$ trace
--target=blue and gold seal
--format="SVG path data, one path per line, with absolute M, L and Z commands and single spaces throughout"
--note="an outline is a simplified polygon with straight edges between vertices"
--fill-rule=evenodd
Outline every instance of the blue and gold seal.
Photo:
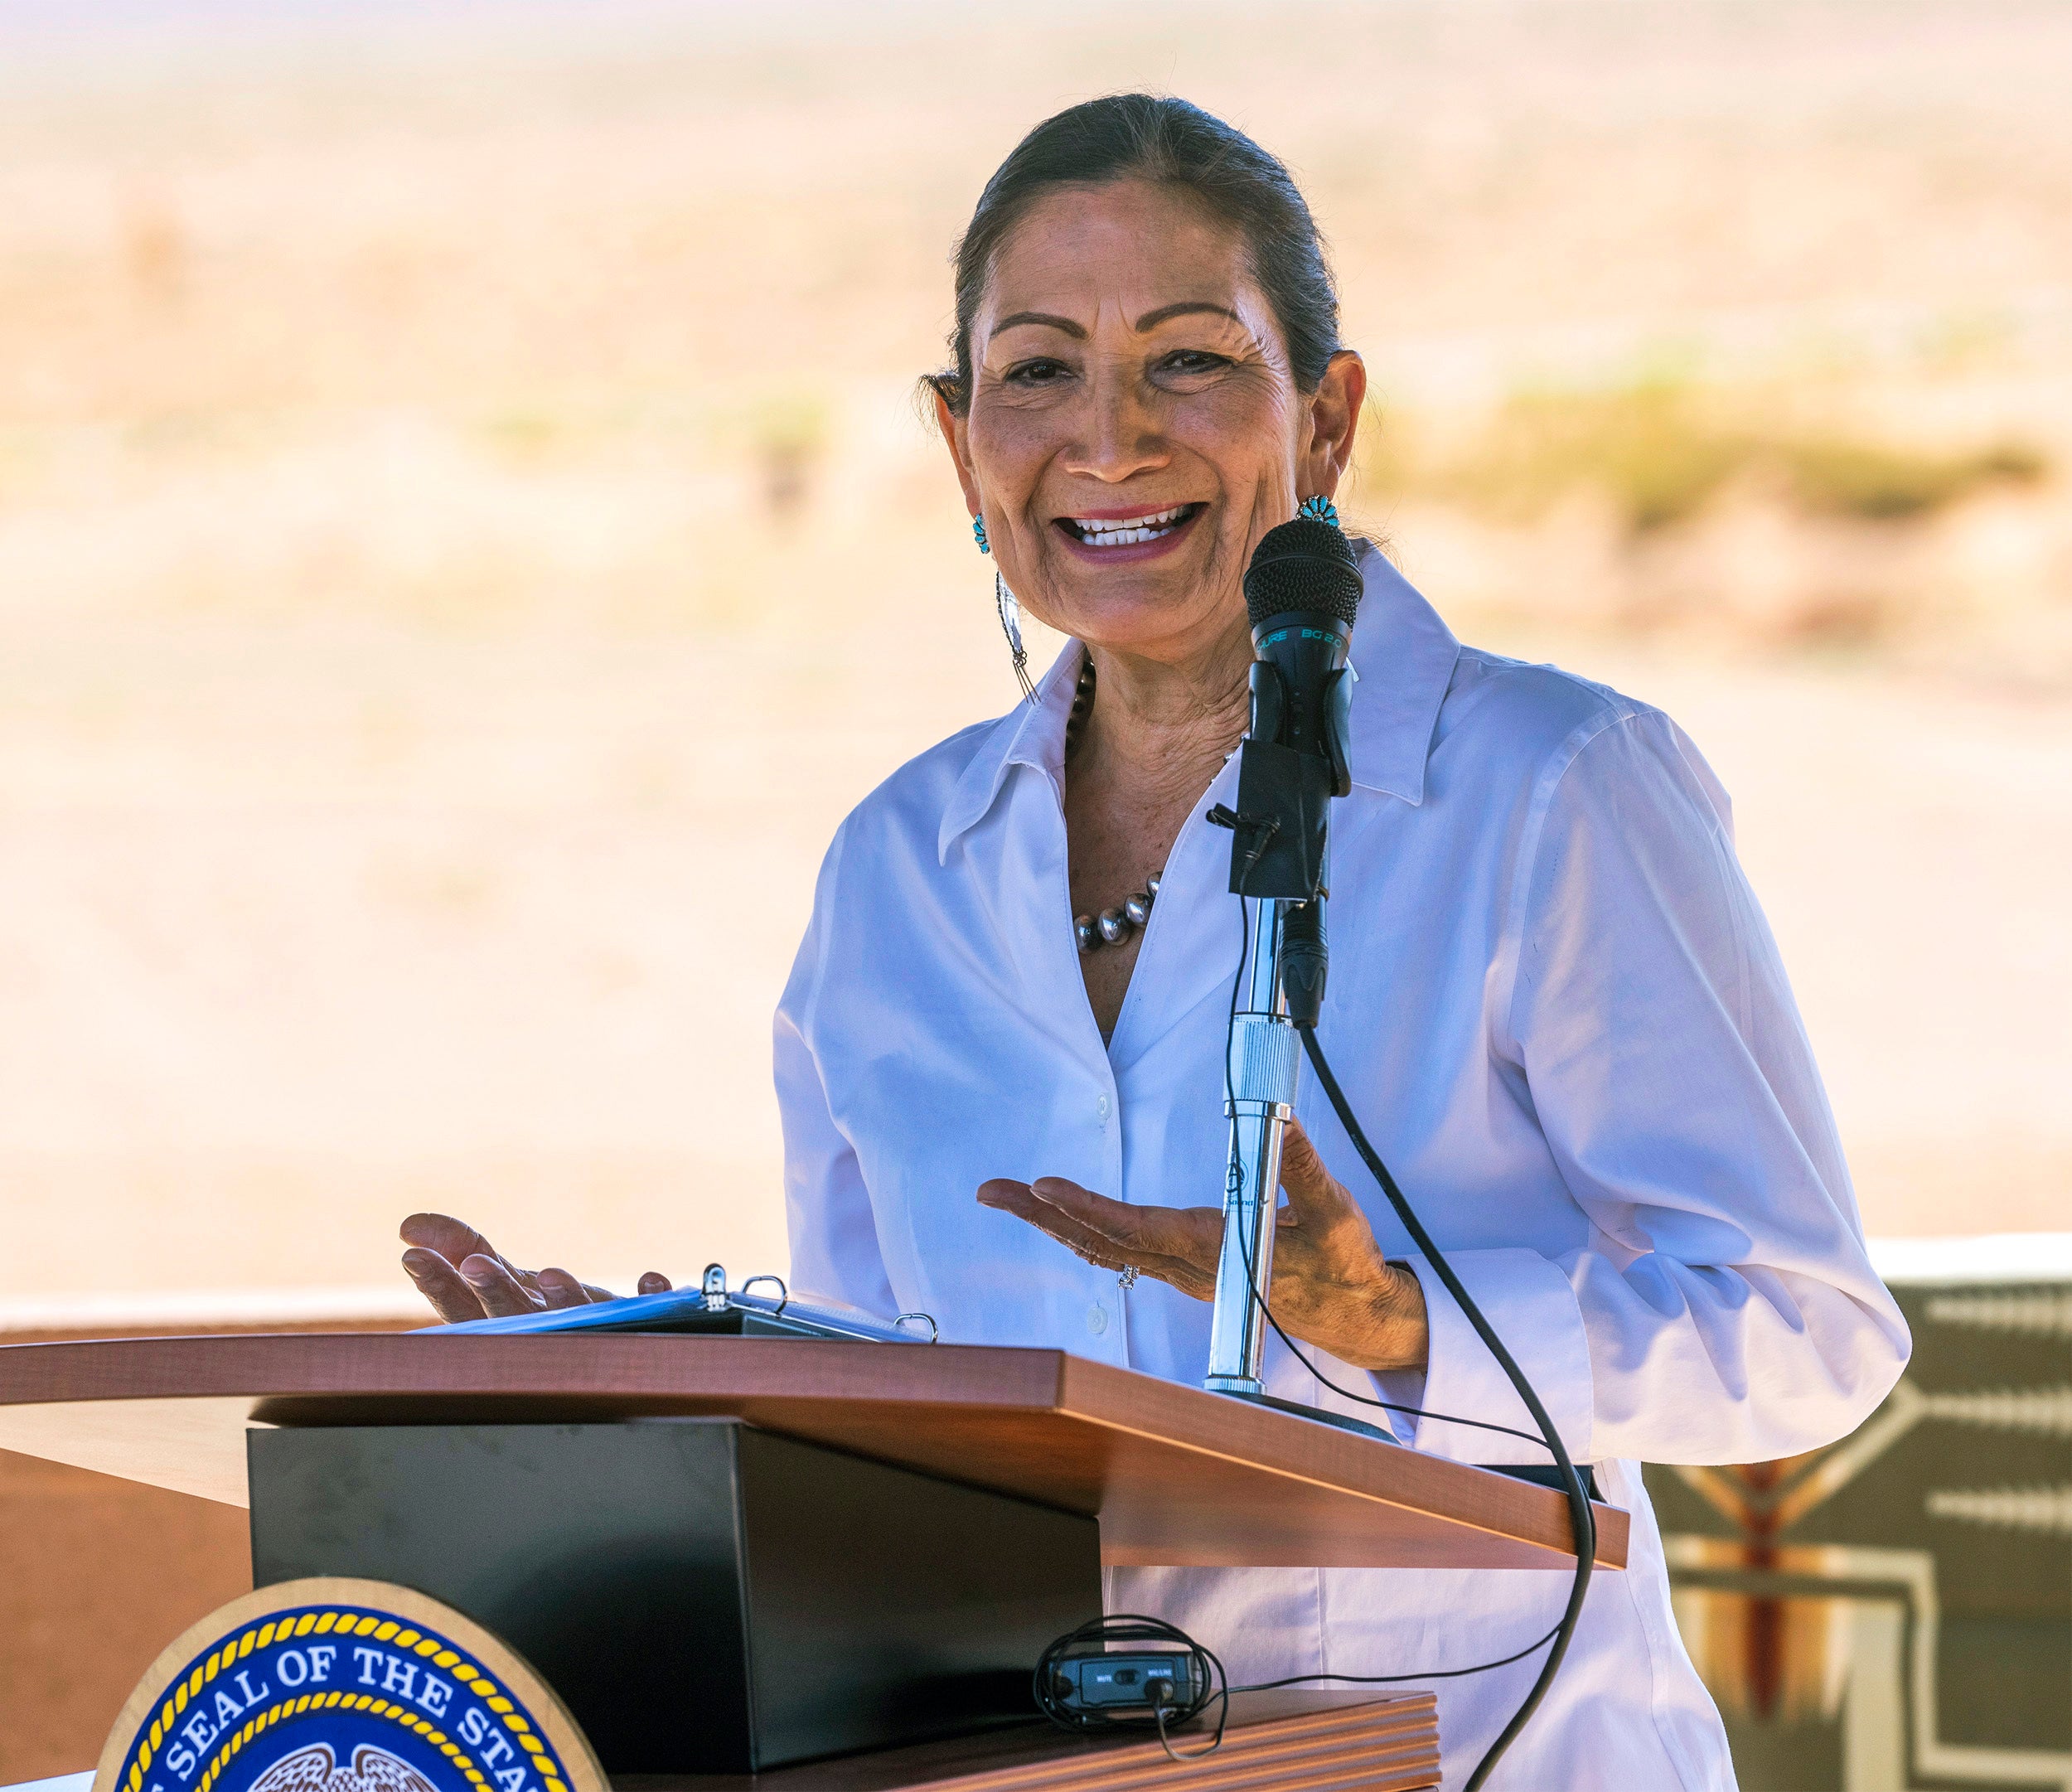
M 583 1733 L 551 1691 L 514 1650 L 457 1611 L 410 1589 L 378 1581 L 327 1577 L 280 1583 L 235 1600 L 183 1633 L 152 1664 L 123 1710 L 101 1755 L 93 1792 L 609 1792 Z

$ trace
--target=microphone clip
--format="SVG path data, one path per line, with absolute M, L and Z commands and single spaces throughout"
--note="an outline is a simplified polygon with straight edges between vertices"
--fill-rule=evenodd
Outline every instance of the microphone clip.
M 1208 816 L 1211 822 L 1233 829 L 1231 893 L 1245 898 L 1310 901 L 1324 894 L 1328 807 L 1334 793 L 1334 772 L 1328 760 L 1251 736 L 1241 747 L 1237 810 L 1234 812 L 1218 806 Z

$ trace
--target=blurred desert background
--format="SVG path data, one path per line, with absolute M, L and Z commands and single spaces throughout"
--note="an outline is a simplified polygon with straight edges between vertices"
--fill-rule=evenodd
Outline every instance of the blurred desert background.
M 1668 708 L 1736 795 L 1742 851 L 1781 940 L 1850 1149 L 1869 1230 L 1889 1236 L 2063 1228 L 2072 1174 L 2072 10 L 2017 0 L 1564 0 L 1260 6 L 52 5 L 0 0 L 0 1300 L 14 1309 L 235 1290 L 390 1291 L 399 1217 L 428 1205 L 473 1217 L 516 1257 L 602 1274 L 784 1265 L 767 1028 L 825 840 L 843 812 L 905 756 L 1014 698 L 985 574 L 913 385 L 944 352 L 950 246 L 985 175 L 1031 122 L 1072 99 L 1135 85 L 1179 92 L 1240 122 L 1290 161 L 1320 213 L 1376 391 L 1366 459 L 1347 506 L 1470 641 L 1564 664 Z

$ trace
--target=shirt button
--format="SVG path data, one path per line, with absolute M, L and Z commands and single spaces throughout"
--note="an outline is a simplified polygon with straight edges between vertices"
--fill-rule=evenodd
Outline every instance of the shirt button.
M 1086 1317 L 1087 1328 L 1090 1334 L 1097 1337 L 1105 1334 L 1109 1325 L 1109 1316 L 1105 1308 L 1097 1302 L 1089 1306 Z
M 1110 1097 L 1105 1093 L 1098 1097 L 1096 1106 L 1097 1116 L 1104 1121 L 1108 1117 L 1111 1111 L 1112 1103 Z

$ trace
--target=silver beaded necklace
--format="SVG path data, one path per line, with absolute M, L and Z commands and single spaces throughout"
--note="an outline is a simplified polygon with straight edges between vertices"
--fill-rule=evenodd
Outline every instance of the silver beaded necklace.
M 1074 928 L 1079 952 L 1084 956 L 1106 946 L 1121 946 L 1147 924 L 1161 884 L 1159 876 L 1149 877 L 1144 888 L 1125 897 L 1120 903 L 1102 910 L 1097 917 L 1082 914 L 1074 916 Z M 1094 665 L 1089 652 L 1080 672 L 1065 732 L 1064 756 L 1068 762 L 1077 745 L 1093 704 L 1096 678 Z

